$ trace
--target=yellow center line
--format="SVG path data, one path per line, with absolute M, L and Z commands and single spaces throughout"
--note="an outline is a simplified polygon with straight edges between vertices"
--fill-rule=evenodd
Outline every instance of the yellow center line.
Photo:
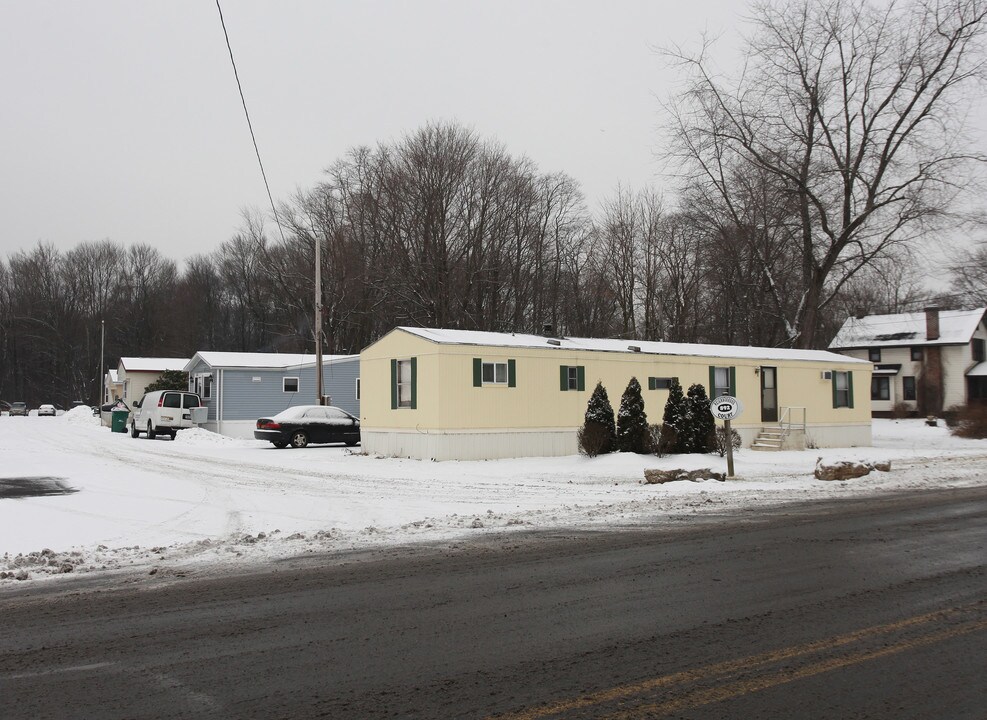
M 619 686 L 573 699 L 511 713 L 492 716 L 487 720 L 533 720 L 613 701 L 648 692 L 659 688 L 712 678 L 835 648 L 877 635 L 888 634 L 948 617 L 954 614 L 975 608 L 978 602 L 964 607 L 937 611 L 886 624 L 871 627 L 822 640 L 763 653 L 739 659 L 714 664 L 692 670 L 679 672 L 646 680 L 636 683 Z
M 925 646 L 987 628 L 987 619 L 971 622 L 876 650 L 828 659 L 793 671 L 758 677 L 691 693 L 671 701 L 639 707 L 629 711 L 606 716 L 610 720 L 628 720 L 632 718 L 660 716 L 731 699 L 743 695 L 861 663 Z

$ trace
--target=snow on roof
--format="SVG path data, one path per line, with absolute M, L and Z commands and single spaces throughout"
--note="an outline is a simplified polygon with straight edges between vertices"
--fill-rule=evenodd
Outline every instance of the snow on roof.
M 119 383 L 118 376 L 118 371 L 115 369 L 109 369 L 108 372 L 111 383 Z
M 171 370 L 176 371 L 181 371 L 189 361 L 188 358 L 159 358 L 137 357 L 122 357 L 119 362 L 127 371 L 134 372 L 162 372 Z
M 278 369 L 297 366 L 314 365 L 316 361 L 316 354 L 228 352 L 201 351 L 196 353 L 195 357 L 184 365 L 184 369 L 190 370 L 197 357 L 212 367 L 239 368 Z M 323 364 L 358 357 L 357 355 L 323 355 Z
M 865 362 L 827 351 L 769 348 L 760 347 L 611 339 L 579 338 L 568 337 L 558 338 L 549 338 L 538 335 L 408 327 L 400 327 L 399 329 L 427 340 L 442 344 L 472 345 L 567 350 L 582 350 L 660 355 L 750 359 L 757 360 L 791 360 L 846 363 Z
M 926 336 L 926 313 L 922 312 L 884 315 L 872 315 L 861 318 L 849 317 L 828 347 L 832 349 L 841 349 L 865 347 L 963 344 L 969 342 L 987 312 L 987 307 L 972 310 L 947 310 L 939 312 L 940 338 L 929 341 Z
M 987 362 L 981 362 L 971 368 L 966 374 L 967 376 L 980 377 L 987 377 Z

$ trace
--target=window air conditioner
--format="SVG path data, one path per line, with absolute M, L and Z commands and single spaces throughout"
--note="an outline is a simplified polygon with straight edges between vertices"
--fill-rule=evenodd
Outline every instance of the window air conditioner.
M 832 376 L 832 371 L 822 371 L 820 374 L 820 378 L 823 380 L 832 380 L 833 374 Z

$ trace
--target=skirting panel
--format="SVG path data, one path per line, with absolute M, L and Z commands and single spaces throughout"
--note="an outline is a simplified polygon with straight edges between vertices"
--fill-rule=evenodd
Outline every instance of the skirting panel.
M 417 432 L 363 429 L 361 441 L 362 449 L 371 454 L 427 460 L 488 460 L 504 458 L 564 456 L 578 454 L 576 431 L 561 429 L 539 431 L 431 432 Z M 871 425 L 867 424 L 839 426 L 808 426 L 806 433 L 806 443 L 809 448 L 868 446 L 872 444 Z M 744 447 L 750 446 L 761 427 L 737 427 Z M 224 434 L 229 434 L 224 422 Z
M 557 430 L 522 432 L 512 431 L 488 432 L 427 432 L 368 431 L 364 429 L 361 434 L 361 446 L 365 452 L 387 456 L 415 458 L 425 460 L 481 460 L 505 458 L 560 456 L 576 454 L 578 450 L 575 430 Z
M 216 421 L 211 421 L 198 425 L 203 429 L 221 434 L 228 437 L 246 439 L 254 439 L 253 432 L 256 426 L 256 420 L 234 420 L 221 422 L 221 427 L 219 427 Z

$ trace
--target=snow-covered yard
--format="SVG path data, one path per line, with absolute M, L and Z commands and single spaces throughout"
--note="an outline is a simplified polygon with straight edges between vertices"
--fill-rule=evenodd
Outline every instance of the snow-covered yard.
M 655 486 L 642 483 L 644 468 L 724 468 L 725 460 L 713 455 L 658 457 L 620 454 L 591 459 L 579 456 L 472 462 L 427 462 L 365 456 L 344 448 L 328 446 L 278 450 L 266 442 L 231 439 L 197 429 L 181 432 L 176 441 L 137 439 L 101 427 L 84 407 L 55 418 L 0 418 L 0 481 L 11 478 L 57 478 L 77 493 L 0 499 L 0 571 L 7 575 L 38 577 L 121 568 L 160 570 L 163 574 L 319 552 L 426 541 L 466 539 L 487 533 L 520 529 L 591 528 L 677 522 L 702 514 L 750 510 L 768 504 L 913 489 L 953 487 L 987 483 L 987 442 L 953 439 L 944 428 L 927 427 L 920 421 L 874 421 L 875 447 L 768 453 L 741 451 L 736 456 L 737 478 L 726 482 L 678 482 Z M 811 475 L 817 458 L 892 461 L 892 471 L 845 482 L 819 482 Z

